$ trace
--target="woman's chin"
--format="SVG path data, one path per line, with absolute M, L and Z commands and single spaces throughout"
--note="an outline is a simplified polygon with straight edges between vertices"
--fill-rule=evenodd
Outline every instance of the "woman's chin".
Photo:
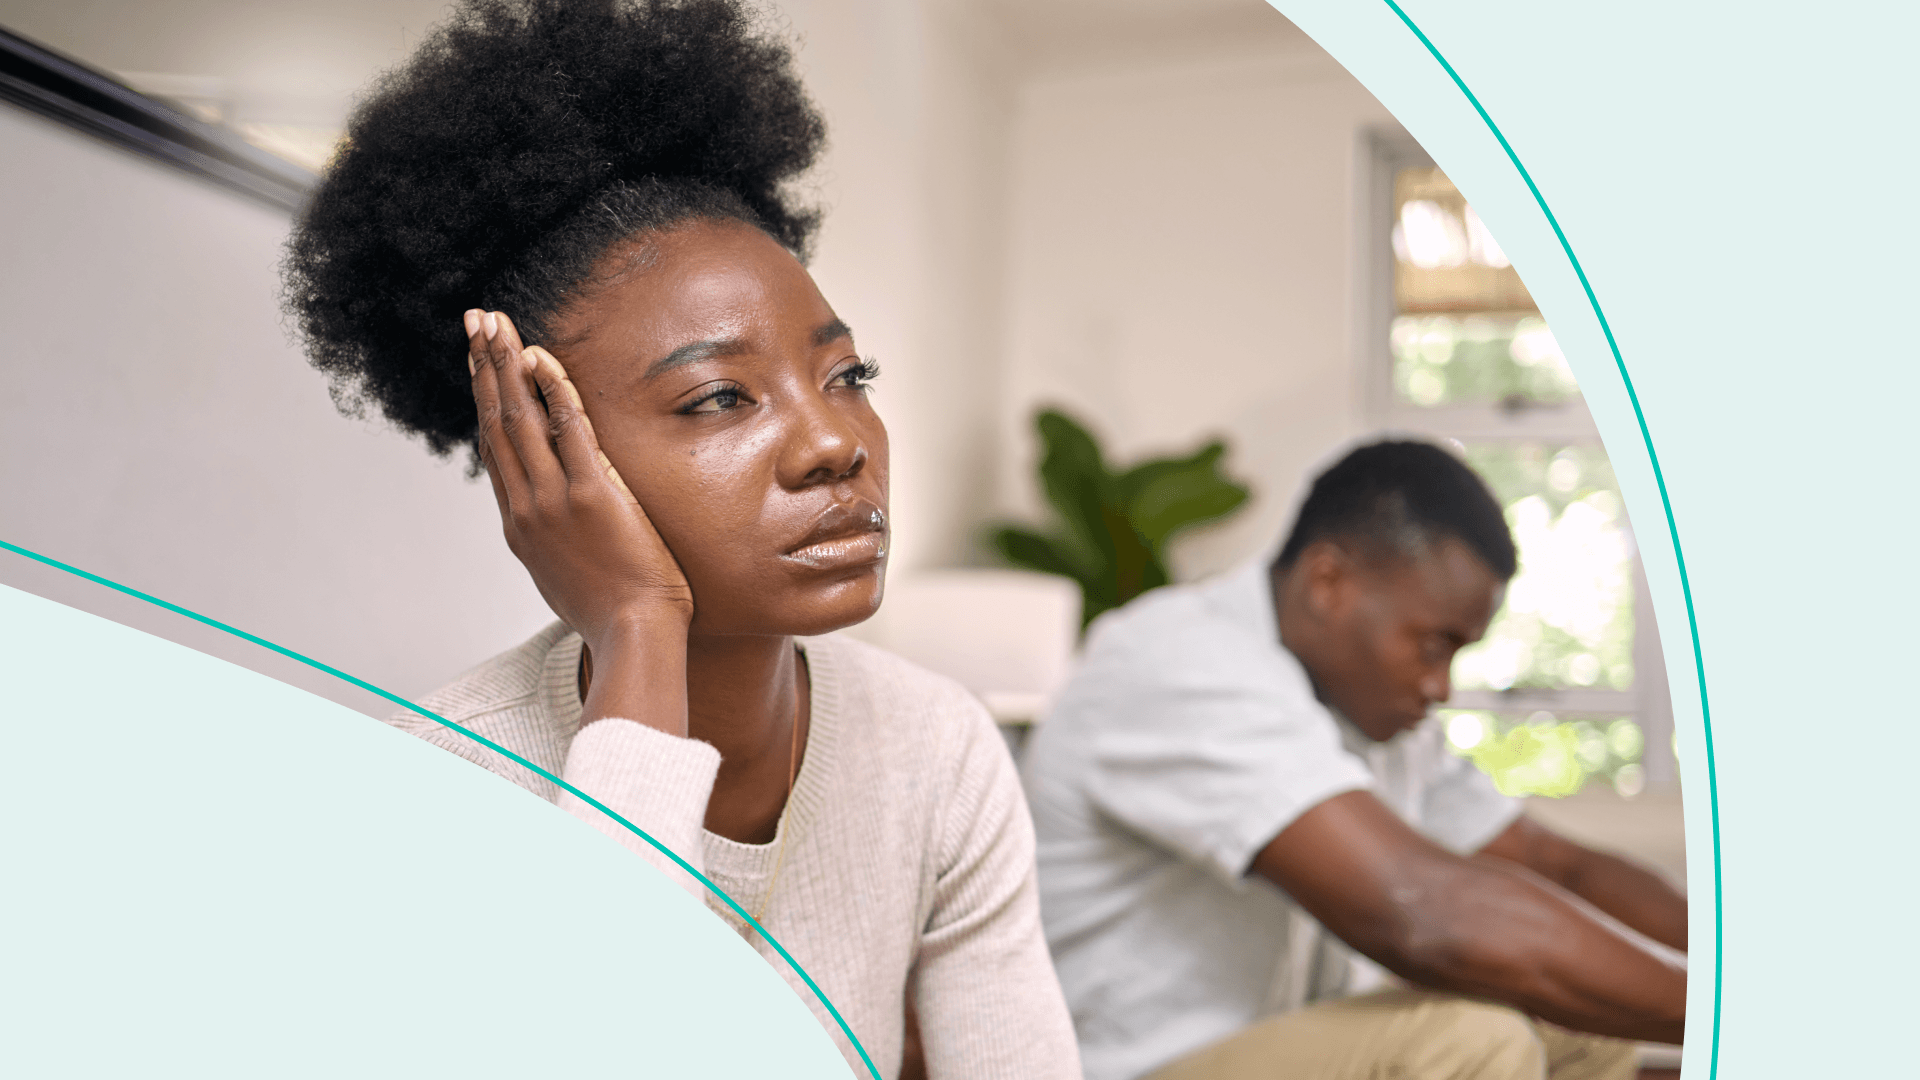
M 814 637 L 850 627 L 869 620 L 879 609 L 884 589 L 884 562 L 826 579 L 802 583 L 780 582 L 757 592 L 717 598 L 702 606 L 702 589 L 695 588 L 695 614 L 692 632 L 697 635 Z
M 857 625 L 873 617 L 880 608 L 884 592 L 884 562 L 814 592 L 805 605 L 806 611 L 798 621 L 807 628 L 790 631 L 795 636 L 818 636 Z

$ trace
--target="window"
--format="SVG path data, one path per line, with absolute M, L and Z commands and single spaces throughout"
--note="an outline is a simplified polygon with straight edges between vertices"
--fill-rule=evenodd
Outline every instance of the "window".
M 1485 639 L 1456 657 L 1453 700 L 1440 714 L 1452 747 L 1487 770 L 1509 794 L 1567 795 L 1592 782 L 1610 783 L 1624 797 L 1674 782 L 1671 709 L 1643 573 L 1613 472 L 1571 371 L 1526 287 L 1495 239 L 1447 177 L 1408 136 L 1399 132 L 1371 136 L 1362 265 L 1370 276 L 1358 339 L 1363 343 L 1369 410 L 1382 429 L 1449 442 L 1484 477 L 1506 511 L 1520 554 L 1520 569 Z

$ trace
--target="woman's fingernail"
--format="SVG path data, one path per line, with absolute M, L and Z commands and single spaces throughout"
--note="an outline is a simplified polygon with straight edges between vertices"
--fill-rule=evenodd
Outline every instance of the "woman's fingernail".
M 485 330 L 486 337 L 490 340 L 494 339 L 498 332 L 498 320 L 493 312 L 487 312 L 483 315 L 482 320 Z
M 467 359 L 470 377 L 477 373 L 477 365 L 473 355 L 469 352 Z
M 528 368 L 535 371 L 539 368 L 540 362 L 540 355 L 541 349 L 537 346 L 533 346 L 523 350 L 523 356 L 526 361 Z
M 479 331 L 481 312 L 477 309 L 471 309 L 465 312 L 463 319 L 467 335 L 471 338 Z

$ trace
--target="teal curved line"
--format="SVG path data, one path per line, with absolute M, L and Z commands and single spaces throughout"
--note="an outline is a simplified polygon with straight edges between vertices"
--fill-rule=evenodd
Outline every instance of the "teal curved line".
M 808 973 L 777 940 L 721 888 L 661 842 L 596 799 L 552 773 L 513 752 L 418 705 L 331 666 L 217 620 L 22 547 L 0 540 L 0 548 L 109 588 L 186 617 L 262 647 L 340 679 L 426 717 L 540 775 L 599 810 L 669 858 L 719 898 L 761 935 L 805 982 L 861 1056 L 874 1080 L 881 1080 L 877 1068 L 843 1017 Z
M 1714 983 L 1709 1080 L 1717 1079 L 1723 963 L 1722 875 L 1717 783 L 1706 678 L 1695 609 L 1672 505 L 1645 416 L 1615 338 L 1593 288 L 1563 230 L 1535 182 L 1502 132 L 1459 74 L 1395 0 L 1383 0 L 1440 65 L 1480 116 L 1520 175 L 1548 221 L 1572 267 L 1599 322 L 1630 401 L 1655 476 L 1683 590 L 1702 709 L 1713 849 L 1715 928 Z

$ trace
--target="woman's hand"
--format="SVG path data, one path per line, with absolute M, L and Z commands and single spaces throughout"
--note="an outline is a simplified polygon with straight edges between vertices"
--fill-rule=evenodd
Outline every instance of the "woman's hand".
M 618 714 L 684 734 L 684 673 L 672 691 L 678 702 L 678 732 L 669 714 L 650 720 L 644 715 L 662 711 L 631 700 L 630 693 L 670 675 L 675 654 L 683 673 L 687 629 L 694 611 L 693 596 L 683 572 L 632 493 L 600 449 L 578 393 L 556 358 L 538 346 L 523 348 L 514 326 L 504 314 L 474 310 L 466 314 L 474 395 L 478 409 L 478 449 L 496 495 L 508 546 L 527 568 L 546 603 L 587 643 L 597 667 L 586 720 L 609 714 L 592 707 L 601 690 L 625 690 Z M 638 667 L 620 660 L 642 658 Z

